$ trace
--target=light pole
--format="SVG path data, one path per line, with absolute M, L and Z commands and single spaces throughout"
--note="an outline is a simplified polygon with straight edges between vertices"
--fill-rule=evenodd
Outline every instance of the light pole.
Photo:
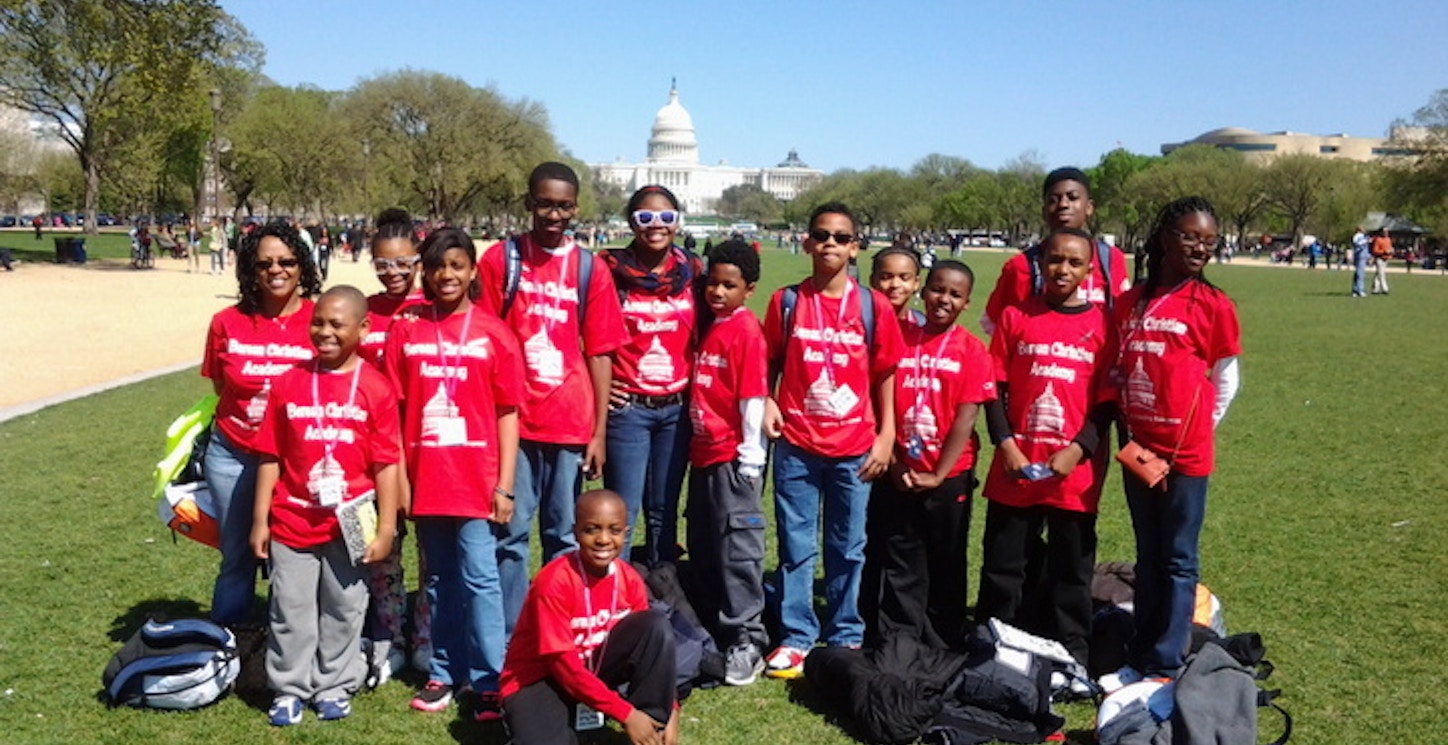
M 370 195 L 370 162 L 371 148 L 369 139 L 363 138 L 361 143 L 364 160 L 363 182 L 364 188 L 364 203 L 363 207 L 364 219 L 369 215 L 371 210 Z
M 220 142 L 219 122 L 221 109 L 221 92 L 217 89 L 210 89 L 209 94 L 213 129 L 210 144 L 210 199 L 211 215 L 216 218 L 220 218 L 220 168 L 219 164 Z

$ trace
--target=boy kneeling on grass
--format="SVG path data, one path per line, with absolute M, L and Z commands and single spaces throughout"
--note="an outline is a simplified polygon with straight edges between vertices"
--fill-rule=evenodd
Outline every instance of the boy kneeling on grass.
M 300 723 L 305 702 L 310 702 L 321 720 L 341 719 L 351 714 L 350 699 L 364 682 L 367 668 L 359 647 L 368 599 L 367 563 L 383 560 L 392 548 L 398 504 L 399 419 L 397 398 L 389 381 L 378 370 L 362 362 L 356 350 L 368 327 L 366 299 L 358 289 L 341 285 L 321 295 L 310 320 L 310 336 L 318 357 L 276 378 L 256 443 L 260 457 L 250 545 L 256 556 L 271 563 L 270 633 L 265 665 L 270 686 L 277 694 L 267 716 L 274 727 Z M 337 512 L 376 491 L 376 533 L 357 562 L 350 553 Z
M 505 659 L 499 686 L 505 720 L 515 745 L 578 743 L 576 731 L 600 728 L 606 715 L 620 722 L 633 745 L 674 745 L 678 738 L 678 715 L 675 684 L 676 664 L 673 632 L 666 615 L 649 609 L 648 591 L 642 577 L 628 564 L 617 560 L 629 534 L 624 502 L 614 491 L 594 490 L 582 494 L 576 504 L 574 532 L 579 548 L 554 559 L 539 571 L 529 589 Z M 627 697 L 617 690 L 627 683 Z

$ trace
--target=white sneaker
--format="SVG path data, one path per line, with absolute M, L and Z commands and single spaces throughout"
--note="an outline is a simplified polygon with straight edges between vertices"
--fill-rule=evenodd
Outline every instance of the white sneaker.
M 1109 695 L 1125 686 L 1144 680 L 1144 674 L 1127 664 L 1115 672 L 1101 676 L 1098 680 L 1098 684 L 1104 693 Z

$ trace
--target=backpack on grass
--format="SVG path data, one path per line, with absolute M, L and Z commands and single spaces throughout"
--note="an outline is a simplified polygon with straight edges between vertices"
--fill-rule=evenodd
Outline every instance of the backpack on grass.
M 229 630 L 205 620 L 187 619 L 165 622 L 150 619 L 115 653 L 103 672 L 102 683 L 111 706 L 180 710 L 200 708 L 217 700 L 230 688 L 240 672 L 241 662 L 235 638 Z

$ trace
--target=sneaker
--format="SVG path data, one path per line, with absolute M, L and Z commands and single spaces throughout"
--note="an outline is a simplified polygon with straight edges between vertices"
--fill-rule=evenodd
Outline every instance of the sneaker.
M 271 725 L 278 727 L 296 725 L 302 721 L 303 713 L 303 703 L 298 697 L 289 695 L 282 695 L 275 698 L 268 712 L 268 720 Z
M 453 695 L 450 685 L 437 680 L 430 680 L 412 699 L 410 705 L 413 709 L 426 712 L 440 712 L 446 710 L 452 701 Z
M 764 671 L 765 663 L 759 648 L 754 643 L 740 643 L 732 646 L 727 650 L 724 682 L 729 685 L 738 686 L 750 685 L 755 682 L 759 674 Z
M 494 692 L 484 692 L 477 694 L 473 717 L 475 722 L 492 722 L 501 720 L 503 716 L 500 699 L 498 693 Z
M 1109 695 L 1123 687 L 1143 680 L 1144 676 L 1141 672 L 1126 664 L 1115 672 L 1101 676 L 1098 680 L 1098 684 L 1104 693 Z
M 765 676 L 780 679 L 796 679 L 802 676 L 806 653 L 802 650 L 785 646 L 780 646 L 768 658 L 766 665 Z
M 334 698 L 315 701 L 313 706 L 319 720 L 326 721 L 342 719 L 348 717 L 351 712 L 350 698 Z

